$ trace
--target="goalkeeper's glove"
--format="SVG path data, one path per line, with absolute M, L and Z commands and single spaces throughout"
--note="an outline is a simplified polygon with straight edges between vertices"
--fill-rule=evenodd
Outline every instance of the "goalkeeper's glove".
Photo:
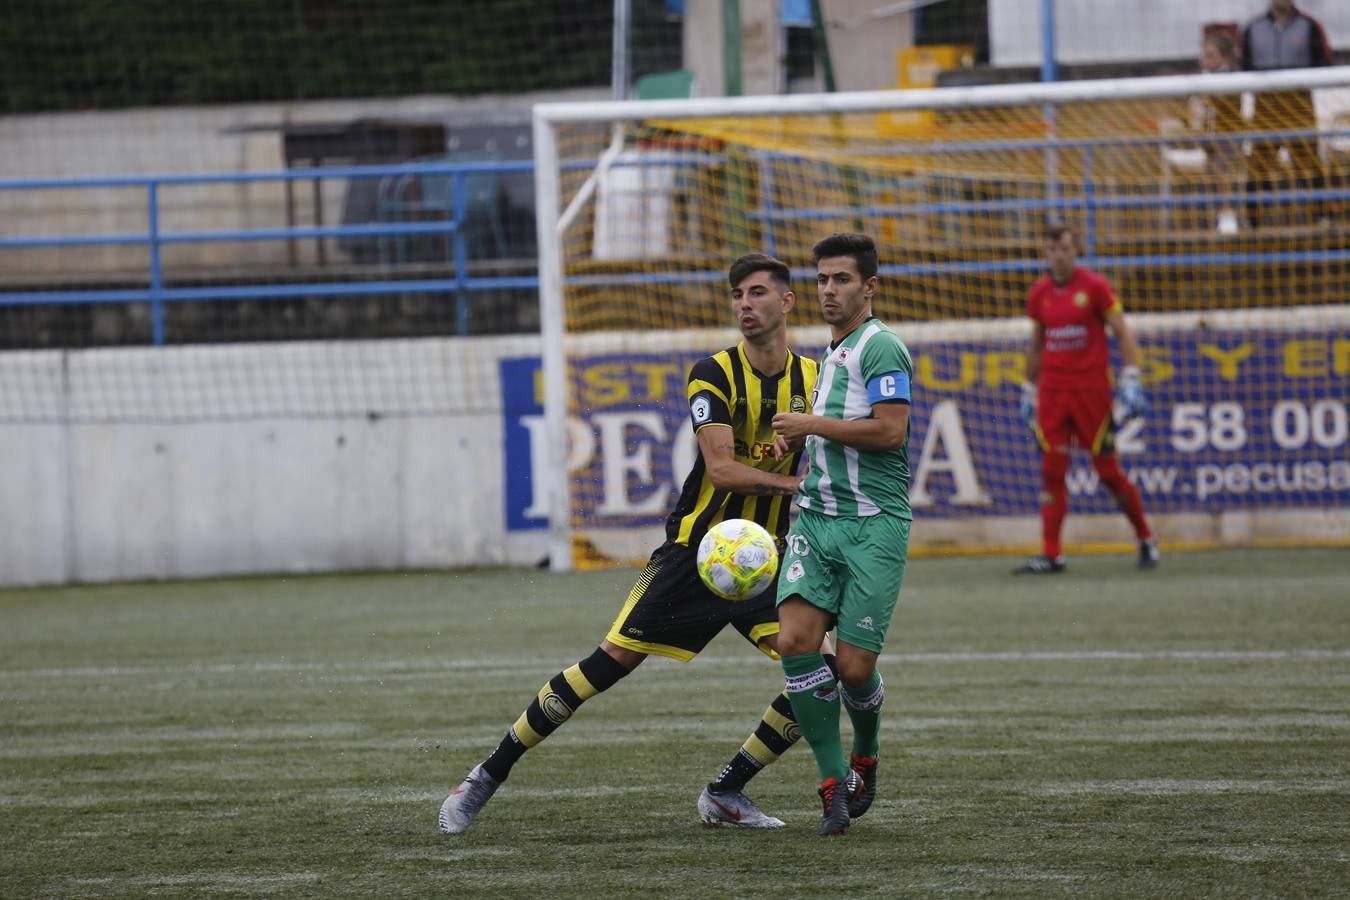
M 1029 428 L 1034 431 L 1036 426 L 1037 400 L 1037 386 L 1029 382 L 1023 382 L 1018 410 L 1019 416 Z
M 1149 408 L 1148 401 L 1140 385 L 1140 374 L 1137 366 L 1126 366 L 1121 369 L 1117 387 L 1116 398 L 1123 410 L 1125 419 L 1130 419 L 1142 416 Z

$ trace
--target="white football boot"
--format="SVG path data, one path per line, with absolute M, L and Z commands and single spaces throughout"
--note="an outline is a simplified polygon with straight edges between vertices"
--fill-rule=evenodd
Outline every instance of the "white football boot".
M 701 820 L 706 824 L 714 826 L 727 826 L 747 828 L 776 828 L 783 827 L 785 823 L 780 819 L 766 815 L 744 792 L 735 791 L 713 795 L 706 786 L 698 797 L 697 806 Z
M 445 834 L 454 834 L 461 833 L 468 829 L 477 815 L 499 787 L 500 783 L 490 776 L 480 765 L 476 765 L 466 777 L 449 795 L 441 806 L 439 814 L 439 830 Z

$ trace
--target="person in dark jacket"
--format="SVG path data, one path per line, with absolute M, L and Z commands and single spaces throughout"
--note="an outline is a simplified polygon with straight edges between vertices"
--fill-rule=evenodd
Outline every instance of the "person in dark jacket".
M 1270 0 L 1269 11 L 1247 23 L 1242 34 L 1242 65 L 1245 70 L 1256 71 L 1326 66 L 1332 63 L 1332 51 L 1324 28 L 1318 20 L 1298 9 L 1292 0 Z M 1325 185 L 1315 136 L 1253 141 L 1249 170 L 1248 191 L 1271 192 L 1289 186 L 1320 191 Z M 1308 131 L 1316 129 L 1316 120 L 1310 91 L 1305 90 L 1263 93 L 1258 96 L 1252 127 L 1254 131 Z M 1249 201 L 1249 215 L 1254 226 L 1260 223 L 1261 207 L 1271 202 L 1255 198 Z M 1282 169 L 1278 153 L 1283 145 L 1291 160 L 1287 172 Z M 1320 200 L 1309 205 L 1321 215 L 1327 211 Z

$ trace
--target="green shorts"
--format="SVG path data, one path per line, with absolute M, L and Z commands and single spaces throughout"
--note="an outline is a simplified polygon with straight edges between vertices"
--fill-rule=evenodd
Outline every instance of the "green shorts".
M 796 595 L 836 617 L 839 641 L 880 653 L 897 602 L 907 558 L 911 520 L 884 513 L 868 517 L 834 517 L 803 509 L 792 527 L 780 568 L 777 597 L 779 605 Z

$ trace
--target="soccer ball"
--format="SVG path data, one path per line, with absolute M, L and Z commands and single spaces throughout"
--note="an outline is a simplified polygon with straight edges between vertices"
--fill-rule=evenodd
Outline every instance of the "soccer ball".
M 775 542 L 767 530 L 753 521 L 742 519 L 730 519 L 720 522 L 709 529 L 699 544 L 697 555 L 697 567 L 701 579 L 712 592 L 727 600 L 742 601 L 759 595 L 770 585 L 776 573 L 779 559 Z

